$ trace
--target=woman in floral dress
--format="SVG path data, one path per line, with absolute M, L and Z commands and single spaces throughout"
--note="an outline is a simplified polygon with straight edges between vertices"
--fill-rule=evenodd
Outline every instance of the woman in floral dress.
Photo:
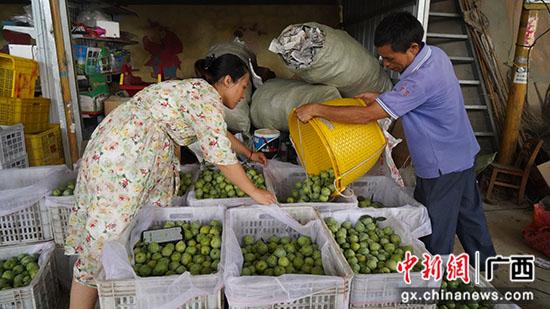
M 198 141 L 205 160 L 216 165 L 226 177 L 260 204 L 273 204 L 276 198 L 267 191 L 256 188 L 248 178 L 237 160 L 235 152 L 243 155 L 254 161 L 266 164 L 266 158 L 262 153 L 251 151 L 228 132 L 224 120 L 223 105 L 233 109 L 241 99 L 248 84 L 249 74 L 245 63 L 234 55 L 226 54 L 216 58 L 210 57 L 196 62 L 195 69 L 201 78 L 176 81 L 168 81 L 150 86 L 137 94 L 128 102 L 120 106 L 105 118 L 94 132 L 82 158 L 75 191 L 76 203 L 69 220 L 69 229 L 65 247 L 66 254 L 79 256 L 74 267 L 74 277 L 71 293 L 71 308 L 93 308 L 97 299 L 94 277 L 101 264 L 100 259 L 104 242 L 117 237 L 129 225 L 139 209 L 146 204 L 154 204 L 161 207 L 168 206 L 178 185 L 179 162 L 174 153 L 176 145 L 187 145 Z

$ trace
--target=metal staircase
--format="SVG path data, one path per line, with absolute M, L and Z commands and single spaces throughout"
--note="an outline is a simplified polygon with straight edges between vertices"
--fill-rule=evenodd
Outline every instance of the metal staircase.
M 462 90 L 466 109 L 477 139 L 481 147 L 481 153 L 493 153 L 498 147 L 498 143 L 490 104 L 481 75 L 480 69 L 475 54 L 459 5 L 456 0 L 447 0 L 445 1 L 431 1 L 428 15 L 426 39 L 428 44 L 436 46 L 444 50 L 449 56 L 452 62 Z

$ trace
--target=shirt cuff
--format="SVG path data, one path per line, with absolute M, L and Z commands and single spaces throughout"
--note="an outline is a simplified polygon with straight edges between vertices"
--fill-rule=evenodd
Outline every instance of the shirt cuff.
M 383 109 L 387 112 L 390 117 L 395 120 L 399 118 L 399 116 L 394 113 L 380 98 L 381 97 L 377 97 L 376 100 L 376 101 L 382 108 Z

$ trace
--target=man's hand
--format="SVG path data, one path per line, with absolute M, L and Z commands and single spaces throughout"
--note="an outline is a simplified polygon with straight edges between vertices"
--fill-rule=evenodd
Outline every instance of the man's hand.
M 263 165 L 264 166 L 266 166 L 267 162 L 267 159 L 264 153 L 262 152 L 252 152 L 250 159 L 252 161 L 257 162 Z
M 366 104 L 368 106 L 369 106 L 375 102 L 377 97 L 381 94 L 380 93 L 374 92 L 365 92 L 357 95 L 353 98 L 358 98 L 363 100 Z
M 300 106 L 296 109 L 296 113 L 299 120 L 303 122 L 307 122 L 314 118 L 318 116 L 317 113 L 317 108 L 319 104 L 317 103 L 311 103 Z

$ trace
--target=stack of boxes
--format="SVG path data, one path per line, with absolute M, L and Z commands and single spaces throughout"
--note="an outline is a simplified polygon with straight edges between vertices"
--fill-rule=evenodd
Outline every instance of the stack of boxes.
M 58 124 L 49 124 L 49 114 L 50 100 L 42 97 L 34 97 L 35 84 L 38 76 L 38 64 L 32 60 L 0 53 L 0 169 L 21 167 L 63 164 L 64 160 L 60 128 Z

